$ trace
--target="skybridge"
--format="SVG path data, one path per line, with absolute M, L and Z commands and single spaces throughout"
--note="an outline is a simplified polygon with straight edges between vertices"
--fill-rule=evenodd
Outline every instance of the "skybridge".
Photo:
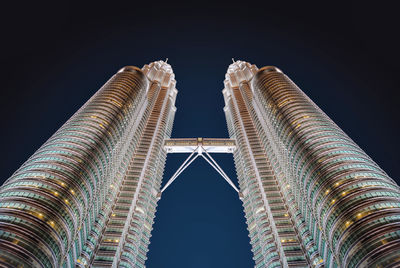
M 239 193 L 239 197 L 241 197 L 240 193 L 238 189 L 227 175 L 210 154 L 213 153 L 233 153 L 236 149 L 236 143 L 234 139 L 220 138 L 177 138 L 173 139 L 166 139 L 164 142 L 164 148 L 167 153 L 188 153 L 190 154 L 168 181 L 161 191 L 158 197 L 161 197 L 162 192 L 164 192 L 181 173 L 199 157 L 201 157 L 215 169 L 222 177 L 235 191 Z

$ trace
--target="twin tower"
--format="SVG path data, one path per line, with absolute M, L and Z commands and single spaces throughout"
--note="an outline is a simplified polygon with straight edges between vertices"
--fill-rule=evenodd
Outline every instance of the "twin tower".
M 0 189 L 0 267 L 144 267 L 157 203 L 163 190 L 198 156 L 204 157 L 238 193 L 243 205 L 256 267 L 400 267 L 400 187 L 326 115 L 279 69 L 269 66 L 260 69 L 246 62 L 237 61 L 229 66 L 224 83 L 225 113 L 230 139 L 170 139 L 175 112 L 176 84 L 171 66 L 159 60 L 141 68 L 127 66 L 119 71 L 6 181 Z M 162 190 L 161 183 L 167 154 L 176 152 L 191 154 Z M 214 152 L 233 153 L 239 186 L 238 190 L 210 155 Z

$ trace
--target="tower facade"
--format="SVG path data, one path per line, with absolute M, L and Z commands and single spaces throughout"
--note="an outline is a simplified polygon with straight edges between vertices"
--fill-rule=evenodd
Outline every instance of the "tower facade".
M 259 69 L 254 65 L 245 62 L 237 61 L 228 67 L 223 93 L 225 101 L 225 111 L 230 137 L 236 140 L 238 149 L 233 153 L 256 267 L 396 267 L 400 265 L 400 187 L 369 157 L 280 70 L 271 66 Z
M 175 112 L 176 84 L 171 66 L 160 60 L 140 68 L 128 66 L 121 69 L 0 187 L 0 267 L 144 267 L 157 203 L 161 195 L 196 158 L 204 158 L 239 195 L 242 200 L 256 267 L 400 267 L 400 187 L 372 160 L 279 69 L 271 66 L 260 69 L 246 62 L 237 61 L 229 66 L 224 83 L 225 112 L 230 138 L 190 138 L 170 139 Z M 188 157 L 161 189 L 161 183 L 167 153 L 190 153 Z M 233 153 L 239 184 L 239 190 L 210 153 Z
M 5 182 L 0 191 L 0 267 L 144 267 L 148 245 L 164 168 L 166 153 L 163 149 L 163 141 L 170 136 L 176 107 L 174 105 L 177 92 L 173 73 L 170 65 L 160 61 L 146 65 L 141 69 L 129 66 L 121 69 Z

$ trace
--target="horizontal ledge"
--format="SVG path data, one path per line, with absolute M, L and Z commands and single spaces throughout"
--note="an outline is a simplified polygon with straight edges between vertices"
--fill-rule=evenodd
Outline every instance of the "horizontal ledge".
M 166 139 L 164 142 L 164 149 L 169 153 L 191 153 L 199 147 L 201 147 L 209 153 L 233 153 L 236 148 L 236 143 L 234 139 L 222 138 L 178 138 L 174 139 Z

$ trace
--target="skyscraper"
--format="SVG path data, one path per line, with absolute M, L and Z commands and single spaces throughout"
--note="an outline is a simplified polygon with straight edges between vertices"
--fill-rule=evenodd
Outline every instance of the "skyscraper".
M 396 267 L 400 265 L 400 187 L 375 163 L 281 71 L 275 67 L 270 66 L 259 69 L 254 65 L 245 62 L 237 61 L 229 66 L 226 76 L 224 93 L 226 118 L 231 138 L 236 140 L 238 149 L 233 153 L 256 267 Z
M 238 60 L 229 66 L 224 85 L 225 112 L 230 139 L 202 138 L 170 139 L 175 112 L 176 84 L 171 66 L 160 60 L 140 68 L 129 66 L 122 68 L 0 187 L 0 266 L 9 267 L 144 267 L 157 203 L 163 191 L 200 155 L 238 192 L 243 204 L 256 267 L 387 267 L 400 265 L 400 188 L 282 72 L 275 67 L 258 67 Z M 210 153 L 233 153 L 239 184 L 239 190 L 212 157 Z M 161 184 L 167 153 L 191 153 L 162 189 Z
M 165 138 L 169 138 L 174 117 L 176 93 L 174 75 L 170 65 L 160 61 L 145 66 L 141 69 L 129 66 L 122 69 L 116 74 L 5 182 L 0 191 L 0 266 L 11 267 L 144 267 L 146 256 L 166 155 L 162 147 Z

